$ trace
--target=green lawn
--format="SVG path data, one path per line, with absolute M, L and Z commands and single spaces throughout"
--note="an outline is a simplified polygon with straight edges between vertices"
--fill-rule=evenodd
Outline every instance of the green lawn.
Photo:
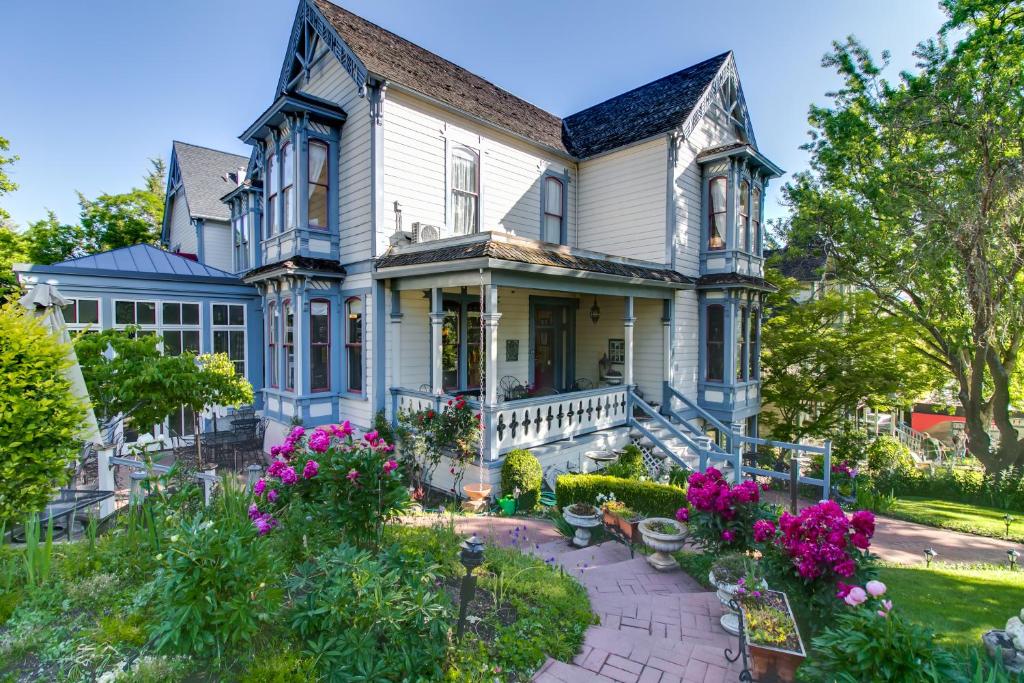
M 1024 603 L 1024 571 L 1019 570 L 976 568 L 959 568 L 939 563 L 927 569 L 923 567 L 885 566 L 880 568 L 879 577 L 887 586 L 895 608 L 906 616 L 935 630 L 939 641 L 948 646 L 979 646 L 982 633 L 993 628 L 1002 628 L 1009 617 L 1014 615 Z
M 931 526 L 1003 539 L 1006 532 L 1004 517 L 1007 511 L 989 507 L 927 498 L 911 497 L 900 497 L 891 510 L 887 511 L 884 515 Z M 1010 526 L 1010 539 L 1024 542 L 1024 512 L 1009 512 L 1015 519 Z

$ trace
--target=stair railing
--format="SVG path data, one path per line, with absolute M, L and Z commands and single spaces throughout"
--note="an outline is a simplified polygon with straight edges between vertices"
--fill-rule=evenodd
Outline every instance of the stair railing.
M 672 448 L 656 435 L 640 420 L 634 416 L 637 409 L 681 442 L 688 448 L 693 450 L 697 455 L 699 460 L 699 471 L 705 470 L 709 459 L 720 459 L 709 447 L 711 441 L 707 436 L 692 437 L 681 431 L 677 426 L 631 390 L 629 394 L 629 402 L 628 413 L 630 417 L 630 426 L 638 430 L 680 467 L 692 471 L 692 467 L 679 457 Z

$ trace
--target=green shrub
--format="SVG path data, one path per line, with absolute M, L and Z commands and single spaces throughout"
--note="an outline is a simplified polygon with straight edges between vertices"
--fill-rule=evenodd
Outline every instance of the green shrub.
M 610 476 L 585 474 L 567 474 L 557 477 L 556 494 L 557 504 L 561 507 L 579 502 L 594 503 L 598 494 L 614 493 L 616 498 L 630 508 L 646 516 L 659 516 L 673 518 L 677 510 L 686 505 L 685 491 L 679 487 L 651 482 L 630 480 Z
M 638 480 L 649 475 L 648 471 L 644 463 L 643 455 L 639 448 L 634 444 L 629 444 L 624 448 L 617 461 L 608 466 L 603 472 L 605 475 L 628 479 Z
M 501 487 L 503 495 L 511 495 L 516 488 L 520 488 L 520 495 L 518 505 L 519 511 L 529 511 L 535 508 L 539 499 L 543 472 L 540 464 L 536 457 L 528 450 L 517 449 L 506 454 L 501 473 Z
M 77 456 L 79 435 L 85 416 L 84 406 L 72 393 L 70 383 L 63 373 L 69 362 L 67 348 L 34 316 L 18 304 L 11 303 L 0 307 L 0 449 L 0 524 L 42 509 L 53 496 L 55 489 L 67 480 L 67 465 Z
M 889 473 L 902 473 L 911 472 L 915 469 L 913 457 L 908 449 L 901 443 L 889 435 L 883 435 L 876 438 L 867 448 L 868 467 L 873 474 L 882 475 Z
M 378 558 L 343 543 L 313 562 L 302 566 L 288 582 L 289 594 L 294 605 L 289 616 L 289 626 L 302 640 L 302 654 L 319 662 L 317 667 L 333 681 L 442 680 L 444 663 L 447 658 L 452 608 L 444 593 L 435 586 L 436 575 L 431 567 L 420 567 L 418 571 L 403 571 L 386 552 Z
M 314 681 L 320 679 L 315 673 L 315 662 L 311 659 L 302 657 L 290 650 L 282 649 L 258 657 L 246 667 L 239 677 L 239 683 L 293 683 L 297 681 Z

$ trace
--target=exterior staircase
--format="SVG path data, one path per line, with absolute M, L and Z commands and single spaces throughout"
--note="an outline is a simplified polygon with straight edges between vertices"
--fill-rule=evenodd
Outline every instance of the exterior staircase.
M 729 663 L 724 656 L 724 648 L 736 648 L 738 640 L 724 631 L 718 622 L 723 610 L 715 594 L 707 591 L 682 571 L 657 572 L 641 554 L 631 560 L 626 547 L 612 541 L 582 549 L 572 549 L 563 539 L 540 545 L 531 551 L 547 561 L 557 564 L 583 584 L 600 623 L 587 629 L 583 647 L 571 664 L 549 659 L 532 679 L 541 683 L 609 682 L 630 683 L 720 682 L 739 679 L 740 663 Z

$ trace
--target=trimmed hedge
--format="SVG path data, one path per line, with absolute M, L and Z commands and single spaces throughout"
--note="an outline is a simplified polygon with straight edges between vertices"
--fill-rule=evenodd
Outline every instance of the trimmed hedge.
M 646 481 L 638 481 L 597 474 L 565 474 L 558 477 L 556 483 L 556 495 L 557 503 L 560 508 L 579 502 L 594 504 L 598 494 L 614 493 L 616 499 L 622 502 L 629 508 L 644 515 L 674 518 L 676 511 L 686 505 L 685 491 L 679 487 Z
M 501 471 L 501 489 L 503 495 L 512 495 L 516 487 L 520 488 L 520 496 L 518 502 L 518 511 L 529 512 L 537 506 L 539 499 L 543 474 L 542 468 L 537 458 L 529 450 L 517 449 L 507 453 Z

